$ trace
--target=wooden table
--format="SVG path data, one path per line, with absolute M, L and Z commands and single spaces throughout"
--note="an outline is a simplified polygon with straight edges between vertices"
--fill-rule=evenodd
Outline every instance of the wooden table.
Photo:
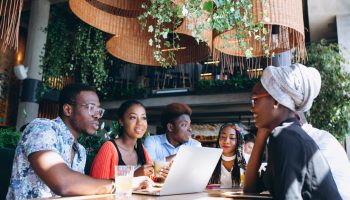
M 132 200 L 195 200 L 210 200 L 227 199 L 229 198 L 225 198 L 222 194 L 229 191 L 236 192 L 240 191 L 242 189 L 222 189 L 218 190 L 207 190 L 204 192 L 199 193 L 183 194 L 179 195 L 159 196 L 155 196 L 145 195 L 133 194 L 132 196 Z M 106 195 L 99 195 L 85 196 L 69 197 L 49 198 L 45 198 L 52 200 L 52 199 L 61 200 L 93 200 L 114 200 L 115 198 L 114 194 L 108 194 Z M 233 198 L 236 199 L 249 199 L 248 196 L 245 198 Z

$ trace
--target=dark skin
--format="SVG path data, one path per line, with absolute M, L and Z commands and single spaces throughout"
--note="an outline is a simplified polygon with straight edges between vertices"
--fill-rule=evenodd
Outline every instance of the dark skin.
M 136 144 L 138 139 L 142 138 L 147 130 L 147 118 L 145 109 L 140 105 L 136 104 L 130 107 L 129 107 L 122 118 L 118 119 L 119 123 L 123 128 L 123 135 L 119 138 L 115 140 L 119 147 L 122 147 L 119 149 L 122 155 L 125 164 L 132 165 L 136 165 L 138 159 L 136 151 L 134 148 Z M 150 164 L 145 164 L 140 167 L 134 172 L 134 176 L 151 176 L 153 173 L 153 166 Z
M 166 135 L 167 139 L 171 145 L 172 144 L 175 147 L 179 146 L 190 139 L 192 132 L 190 115 L 184 114 L 180 116 L 173 122 L 167 124 L 167 130 Z
M 244 186 L 243 191 L 246 193 L 253 193 L 257 192 L 256 183 L 259 175 L 258 172 L 261 164 L 261 160 L 267 140 L 271 133 L 273 129 L 287 119 L 295 117 L 295 113 L 277 102 L 272 96 L 269 95 L 261 98 L 255 99 L 255 106 L 251 108 L 258 130 L 257 136 L 255 142 L 249 162 L 246 169 Z M 267 92 L 259 81 L 254 87 L 252 93 L 252 98 L 262 94 L 267 93 Z
M 30 154 L 28 158 L 31 165 L 36 173 L 55 194 L 62 196 L 89 195 L 110 193 L 113 190 L 112 181 L 92 178 L 90 177 L 70 169 L 60 155 L 53 151 L 41 151 Z M 65 104 L 63 107 L 63 115 L 61 118 L 74 137 L 75 143 L 82 132 L 91 135 L 98 129 L 98 120 L 100 117 L 98 113 L 90 116 L 86 107 L 79 105 L 82 104 L 92 103 L 97 106 L 101 106 L 99 100 L 95 92 L 89 91 L 82 91 L 77 95 L 76 100 L 77 105 L 73 105 Z M 76 154 L 72 149 L 72 160 Z

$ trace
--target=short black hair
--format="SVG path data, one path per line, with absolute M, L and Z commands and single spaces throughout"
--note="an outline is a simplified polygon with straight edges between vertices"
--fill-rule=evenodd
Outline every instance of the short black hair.
M 167 131 L 167 124 L 174 121 L 179 117 L 184 114 L 191 116 L 192 112 L 192 110 L 188 105 L 183 103 L 176 102 L 174 103 L 169 104 L 163 108 L 161 115 L 161 123 L 163 130 Z
M 245 143 L 250 142 L 255 143 L 255 135 L 251 133 L 244 135 L 244 141 Z
M 63 105 L 68 104 L 75 103 L 76 99 L 76 97 L 79 93 L 83 91 L 87 91 L 96 92 L 95 88 L 91 86 L 85 84 L 79 83 L 74 83 L 66 86 L 61 90 L 59 98 L 59 116 L 61 116 L 62 118 L 63 112 Z

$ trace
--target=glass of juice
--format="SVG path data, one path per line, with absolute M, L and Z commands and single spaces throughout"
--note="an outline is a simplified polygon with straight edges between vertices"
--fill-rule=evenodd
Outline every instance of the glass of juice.
M 115 166 L 115 189 L 116 187 L 115 193 L 116 199 L 125 199 L 130 198 L 131 200 L 132 190 L 132 184 L 134 172 L 134 166 L 130 165 L 122 165 L 118 166 Z
M 240 183 L 241 181 L 240 185 L 243 189 L 245 177 L 245 170 L 244 169 L 240 169 Z

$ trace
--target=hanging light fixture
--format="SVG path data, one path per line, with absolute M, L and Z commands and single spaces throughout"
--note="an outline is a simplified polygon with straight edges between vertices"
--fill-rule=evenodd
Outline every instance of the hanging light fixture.
M 6 1 L 1 1 L 0 6 L 0 38 L 2 41 L 2 46 L 1 48 L 4 52 L 7 47 L 17 50 L 18 46 L 18 40 L 19 28 L 21 13 L 23 5 L 23 0 L 4 0 Z
M 129 35 L 131 34 L 136 35 L 145 34 L 146 32 L 142 32 L 141 26 L 138 21 L 136 17 L 142 14 L 145 11 L 141 8 L 141 4 L 145 1 L 141 0 L 100 0 L 69 0 L 69 5 L 74 14 L 80 18 L 83 21 L 96 28 L 113 35 Z
M 269 56 L 285 52 L 295 48 L 296 52 L 296 60 L 299 62 L 304 61 L 306 54 L 302 2 L 301 0 L 292 0 L 288 1 L 280 0 L 266 0 L 266 2 L 258 0 L 252 0 L 253 8 L 253 14 L 255 21 L 262 21 L 267 30 L 266 41 L 267 47 L 270 53 Z M 214 58 L 222 60 L 226 60 L 226 64 L 232 68 L 235 62 L 239 63 L 243 63 L 242 59 L 245 57 L 245 52 L 238 46 L 238 40 L 233 36 L 236 30 L 232 29 L 221 34 L 215 37 L 213 42 L 214 44 Z M 255 39 L 260 33 L 254 35 L 246 36 L 245 41 L 248 45 L 252 47 L 252 57 L 255 58 L 267 56 L 262 42 Z M 255 66 L 254 62 L 251 62 L 251 66 L 247 66 L 250 67 Z M 264 9 L 268 15 L 264 17 Z
M 160 66 L 159 62 L 155 60 L 153 54 L 155 47 L 148 44 L 148 36 L 138 36 L 130 35 L 128 36 L 121 36 L 119 37 L 115 36 L 110 38 L 106 43 L 107 51 L 114 56 L 125 61 L 133 63 L 142 65 L 155 66 Z M 178 49 L 170 50 L 174 52 L 177 64 L 182 64 L 194 62 L 205 58 L 206 54 L 198 50 L 207 48 L 205 43 L 198 44 L 193 37 L 183 34 L 179 34 L 179 39 L 178 43 L 180 47 Z M 167 51 L 161 51 L 166 58 L 166 54 L 171 51 L 162 46 L 162 49 Z

